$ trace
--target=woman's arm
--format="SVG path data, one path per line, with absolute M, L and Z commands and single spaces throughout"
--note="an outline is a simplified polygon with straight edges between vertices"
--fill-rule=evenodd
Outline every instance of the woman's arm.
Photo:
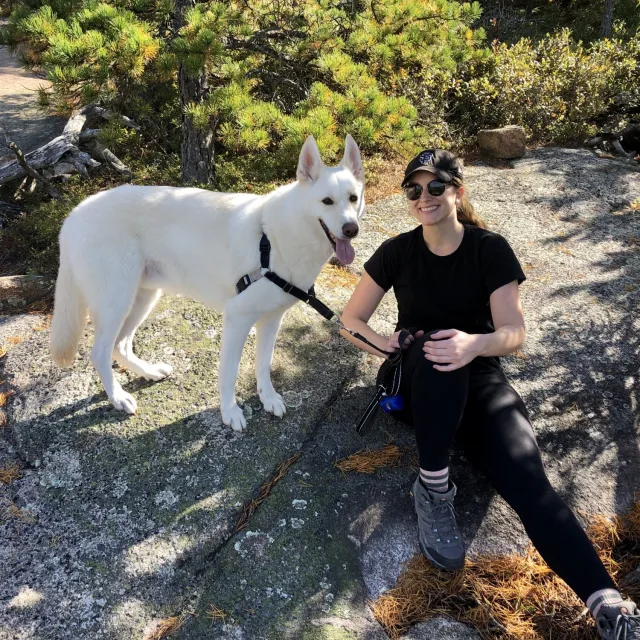
M 426 342 L 423 348 L 426 358 L 434 362 L 434 368 L 443 371 L 452 371 L 464 366 L 479 356 L 502 356 L 516 351 L 523 343 L 525 335 L 524 319 L 519 294 L 518 282 L 515 280 L 493 291 L 490 297 L 490 306 L 495 332 L 488 334 L 470 334 L 454 329 L 440 331 L 432 335 L 432 339 Z
M 503 356 L 514 352 L 522 346 L 525 336 L 525 327 L 517 280 L 496 289 L 490 297 L 490 307 L 495 329 L 495 333 L 476 335 L 478 352 L 478 356 Z
M 361 334 L 371 342 L 384 350 L 389 350 L 389 339 L 378 334 L 369 327 L 367 323 L 383 298 L 385 292 L 365 271 L 341 315 L 341 320 L 346 327 Z M 341 335 L 361 349 L 383 358 L 383 355 L 343 330 L 340 330 Z

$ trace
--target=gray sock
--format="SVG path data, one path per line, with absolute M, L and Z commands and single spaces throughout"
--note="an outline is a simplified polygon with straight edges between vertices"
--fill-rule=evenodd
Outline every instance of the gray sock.
M 600 612 L 604 614 L 608 617 L 617 617 L 621 607 L 625 607 L 630 615 L 635 613 L 636 607 L 633 602 L 624 600 L 619 591 L 610 588 L 603 589 L 593 593 L 587 600 L 586 604 L 595 620 Z
M 449 468 L 447 467 L 438 471 L 428 471 L 421 468 L 420 471 L 420 479 L 423 485 L 430 491 L 440 493 L 446 493 L 449 487 Z

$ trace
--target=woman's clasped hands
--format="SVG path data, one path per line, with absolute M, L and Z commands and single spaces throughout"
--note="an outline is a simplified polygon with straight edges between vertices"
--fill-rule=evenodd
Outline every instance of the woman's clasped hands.
M 479 344 L 480 335 L 473 335 L 454 329 L 437 331 L 431 335 L 431 339 L 425 342 L 423 348 L 425 358 L 435 363 L 434 368 L 440 371 L 452 371 L 463 367 L 468 364 L 476 357 L 480 355 Z

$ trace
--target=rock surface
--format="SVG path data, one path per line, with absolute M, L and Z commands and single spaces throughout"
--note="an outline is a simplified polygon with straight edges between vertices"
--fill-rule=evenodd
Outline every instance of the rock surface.
M 354 350 L 311 310 L 298 304 L 287 316 L 276 347 L 274 380 L 291 407 L 282 421 L 265 414 L 257 398 L 252 370 L 254 339 L 249 340 L 241 366 L 239 395 L 250 418 L 248 432 L 237 435 L 220 423 L 216 385 L 221 323 L 218 315 L 186 299 L 165 299 L 140 332 L 136 347 L 143 357 L 162 359 L 175 367 L 174 376 L 155 385 L 118 372 L 139 403 L 139 415 L 127 418 L 111 409 L 88 361 L 91 326 L 72 370 L 61 371 L 51 366 L 46 349 L 47 331 L 35 331 L 0 360 L 1 376 L 15 393 L 9 400 L 10 439 L 0 453 L 19 456 L 25 466 L 22 479 L 0 487 L 0 557 L 4 578 L 0 583 L 0 640 L 147 639 L 161 619 L 185 613 L 184 625 L 172 637 L 181 639 L 300 640 L 384 640 L 385 634 L 372 617 L 366 602 L 393 586 L 406 560 L 419 551 L 409 491 L 416 470 L 402 465 L 372 475 L 339 473 L 333 462 L 365 447 L 378 448 L 390 441 L 411 448 L 412 431 L 383 416 L 365 440 L 354 434 L 354 422 L 370 399 L 378 360 Z M 478 163 L 466 167 L 468 194 L 482 216 L 511 242 L 529 278 L 521 288 L 529 335 L 521 352 L 504 360 L 506 371 L 528 406 L 550 478 L 566 500 L 586 518 L 592 513 L 619 512 L 628 507 L 638 486 L 639 469 L 640 217 L 624 204 L 640 196 L 640 174 L 624 163 L 601 160 L 581 150 L 539 149 L 505 170 Z M 470 554 L 519 551 L 528 541 L 516 516 L 456 451 L 451 470 L 459 489 L 456 508 Z M 400 194 L 369 206 L 356 247 L 355 273 L 384 238 L 415 226 Z M 405 636 L 417 640 L 476 639 L 474 631 L 443 618 L 418 624 Z M 328 269 L 318 281 L 318 296 L 341 309 L 354 285 L 354 276 Z M 234 530 L 244 506 L 275 473 L 279 464 L 301 453 L 240 533 Z M 395 323 L 394 296 L 388 294 L 372 322 L 379 331 L 390 333 Z M 212 605 L 227 612 L 224 621 L 208 618 Z
M 0 313 L 13 313 L 26 310 L 29 305 L 44 299 L 48 295 L 52 293 L 54 283 L 40 276 L 21 275 L 17 276 L 8 276 L 0 277 Z
M 479 130 L 477 134 L 479 148 L 482 153 L 492 158 L 503 159 L 515 159 L 523 157 L 525 154 L 526 133 L 522 127 L 514 125 L 510 125 L 502 128 L 483 130 Z

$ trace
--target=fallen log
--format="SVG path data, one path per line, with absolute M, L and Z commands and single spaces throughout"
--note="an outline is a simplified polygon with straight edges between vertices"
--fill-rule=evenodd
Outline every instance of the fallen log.
M 77 146 L 80 142 L 82 129 L 88 117 L 95 111 L 99 109 L 94 104 L 90 104 L 73 114 L 69 119 L 61 135 L 35 150 L 24 155 L 24 159 L 27 165 L 35 171 L 56 165 L 66 153 L 72 152 L 75 159 L 72 164 L 79 162 L 84 165 L 83 169 L 79 169 L 79 173 L 85 174 L 87 166 L 96 166 L 94 160 L 90 159 L 89 155 L 80 151 Z M 0 185 L 7 183 L 30 174 L 23 164 L 17 159 L 0 166 Z M 102 113 L 98 114 L 103 117 Z

